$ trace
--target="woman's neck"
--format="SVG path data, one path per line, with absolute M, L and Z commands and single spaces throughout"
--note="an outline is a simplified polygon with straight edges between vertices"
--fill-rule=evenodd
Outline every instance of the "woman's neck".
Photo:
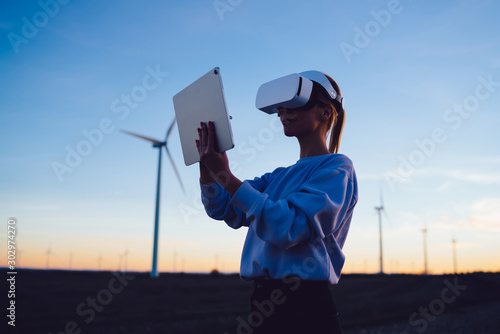
M 330 153 L 326 145 L 325 140 L 320 138 L 316 136 L 306 137 L 297 138 L 299 142 L 300 148 L 300 159 L 307 157 L 317 156 L 322 155 L 328 154 Z

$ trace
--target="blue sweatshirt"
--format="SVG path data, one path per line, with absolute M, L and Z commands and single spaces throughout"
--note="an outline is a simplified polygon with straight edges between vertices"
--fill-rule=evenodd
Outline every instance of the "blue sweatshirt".
M 231 227 L 236 229 L 246 225 L 248 229 L 242 255 L 240 273 L 243 280 L 250 280 L 259 278 L 278 279 L 297 278 L 307 280 L 329 281 L 332 285 L 338 282 L 345 259 L 342 249 L 349 229 L 354 207 L 358 200 L 357 181 L 352 161 L 340 153 L 301 158 L 296 164 L 286 168 L 282 167 L 253 180 L 245 180 L 233 197 L 218 183 L 207 185 L 201 184 L 202 201 L 209 216 L 218 220 L 223 220 Z

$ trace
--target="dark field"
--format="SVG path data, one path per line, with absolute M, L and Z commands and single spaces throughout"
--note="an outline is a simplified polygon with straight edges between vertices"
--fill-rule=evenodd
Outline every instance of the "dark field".
M 157 279 L 151 279 L 146 273 L 134 273 L 42 271 L 19 271 L 16 278 L 16 327 L 7 326 L 7 288 L 4 277 L 2 287 L 3 333 L 205 333 L 251 333 L 249 322 L 249 297 L 253 288 L 251 283 L 244 282 L 236 275 L 163 274 Z M 338 285 L 332 288 L 345 333 L 500 333 L 500 274 L 476 273 L 475 274 L 432 276 L 394 275 L 344 275 Z

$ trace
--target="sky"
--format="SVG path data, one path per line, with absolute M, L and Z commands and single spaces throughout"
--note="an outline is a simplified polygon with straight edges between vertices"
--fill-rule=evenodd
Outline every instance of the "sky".
M 492 0 L 468 1 L 276 1 L 248 0 L 192 1 L 4 1 L 0 6 L 0 142 L 0 266 L 7 266 L 8 221 L 15 218 L 17 263 L 18 268 L 149 271 L 151 267 L 158 152 L 150 143 L 121 133 L 122 129 L 162 140 L 174 116 L 172 96 L 217 65 L 220 69 L 236 147 L 227 152 L 234 174 L 244 181 L 297 161 L 300 153 L 296 139 L 284 137 L 277 118 L 255 109 L 255 96 L 260 84 L 285 75 L 313 69 L 328 73 L 338 82 L 345 100 L 347 118 L 339 151 L 353 161 L 358 178 L 359 199 L 344 250 L 346 256 L 345 273 L 379 272 L 379 229 L 376 209 L 383 197 L 382 233 L 385 273 L 421 273 L 424 269 L 424 227 L 426 234 L 429 273 L 454 272 L 452 240 L 456 240 L 456 262 L 458 272 L 500 271 L 500 113 L 500 76 L 499 3 Z M 163 158 L 161 190 L 159 272 L 238 271 L 246 229 L 233 230 L 222 222 L 209 219 L 201 206 L 197 165 L 185 166 L 176 127 L 167 143 L 187 191 L 184 195 L 168 160 Z

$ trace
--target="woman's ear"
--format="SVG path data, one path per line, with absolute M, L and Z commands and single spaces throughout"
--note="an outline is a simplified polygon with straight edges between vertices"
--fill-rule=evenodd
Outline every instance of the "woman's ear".
M 326 120 L 330 118 L 332 116 L 333 110 L 331 106 L 326 106 L 323 111 L 322 118 L 322 120 Z

